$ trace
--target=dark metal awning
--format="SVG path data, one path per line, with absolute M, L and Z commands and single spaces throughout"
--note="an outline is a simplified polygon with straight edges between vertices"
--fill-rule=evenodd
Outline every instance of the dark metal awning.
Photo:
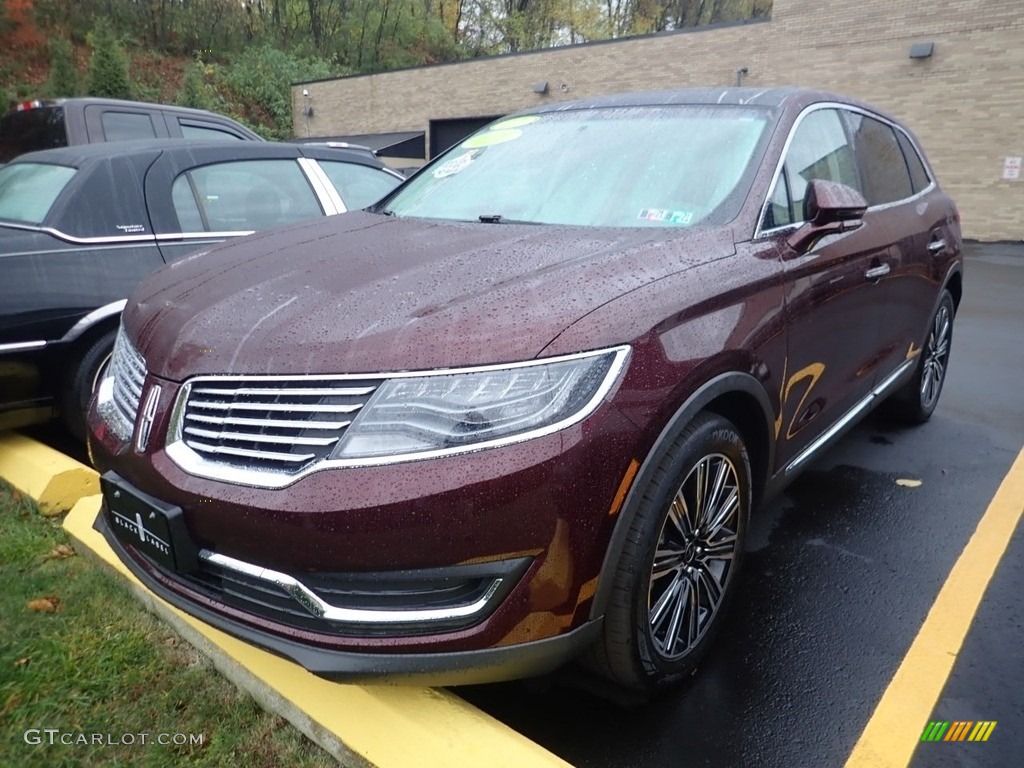
M 341 135 L 295 138 L 296 142 L 304 143 L 311 142 L 343 142 L 365 146 L 372 149 L 378 154 L 383 156 L 416 159 L 425 159 L 425 131 L 405 131 L 403 132 L 390 132 L 371 134 Z

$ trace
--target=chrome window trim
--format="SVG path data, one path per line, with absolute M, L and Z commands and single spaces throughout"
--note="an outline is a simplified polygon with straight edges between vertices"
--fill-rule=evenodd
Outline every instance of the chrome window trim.
M 312 158 L 300 157 L 297 162 L 317 197 L 325 215 L 331 215 L 346 212 L 347 208 L 339 193 L 330 181 L 326 174 L 316 161 Z
M 839 102 L 819 102 L 808 106 L 797 116 L 790 131 L 778 160 L 759 213 L 753 239 L 755 240 L 776 235 L 790 229 L 796 229 L 807 222 L 801 221 L 767 229 L 761 227 L 774 190 L 795 134 L 806 117 L 813 112 L 824 109 L 845 110 L 858 113 L 879 121 L 903 133 L 917 153 L 929 177 L 929 185 L 909 197 L 883 204 L 868 207 L 867 211 L 876 211 L 910 202 L 932 191 L 937 186 L 932 170 L 919 146 L 905 130 L 892 120 L 864 108 Z
M 61 341 L 66 342 L 72 342 L 81 336 L 91 327 L 100 322 L 123 312 L 127 302 L 126 298 L 97 308 L 82 318 L 68 331 L 61 337 Z
M 0 344 L 0 354 L 35 350 L 45 348 L 49 342 L 42 340 L 35 340 L 37 341 L 20 342 Z
M 594 412 L 620 377 L 631 351 L 629 344 L 603 349 L 505 364 L 401 372 L 325 375 L 206 375 L 190 378 L 179 389 L 172 412 L 166 438 L 165 453 L 175 464 L 189 475 L 251 487 L 271 489 L 285 488 L 314 473 L 332 469 L 381 466 L 446 457 L 506 446 L 553 434 L 577 424 Z M 464 446 L 385 456 L 320 460 L 294 474 L 240 468 L 205 459 L 185 444 L 183 435 L 185 406 L 192 386 L 205 381 L 317 381 L 390 380 L 479 373 L 516 369 L 601 356 L 612 353 L 613 360 L 603 380 L 587 403 L 576 412 L 554 424 L 513 435 Z
M 24 224 L 6 221 L 1 221 L 0 226 L 27 231 L 37 232 L 50 235 L 59 239 L 73 244 L 86 245 L 93 245 L 147 243 L 173 241 L 185 239 L 222 238 L 241 236 L 252 234 L 257 230 L 203 232 L 161 233 L 157 234 L 79 237 L 66 233 L 53 227 Z
M 287 574 L 276 571 L 203 549 L 199 554 L 199 559 L 221 567 L 227 570 L 242 574 L 280 588 L 314 616 L 329 621 L 345 623 L 376 624 L 415 623 L 435 622 L 468 617 L 482 612 L 493 599 L 504 581 L 503 577 L 496 577 L 488 587 L 484 594 L 474 602 L 463 605 L 434 609 L 388 610 L 349 608 L 328 603 L 302 582 Z

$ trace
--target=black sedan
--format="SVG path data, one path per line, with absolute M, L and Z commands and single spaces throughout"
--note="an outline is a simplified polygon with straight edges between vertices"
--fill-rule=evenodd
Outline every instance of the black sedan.
M 75 436 L 84 436 L 84 414 L 98 377 L 110 355 L 125 297 L 150 271 L 221 241 L 318 217 L 366 207 L 398 185 L 404 177 L 385 167 L 371 152 L 353 148 L 247 142 L 153 140 L 63 148 L 26 154 L 0 169 L 0 430 L 49 420 L 59 413 Z

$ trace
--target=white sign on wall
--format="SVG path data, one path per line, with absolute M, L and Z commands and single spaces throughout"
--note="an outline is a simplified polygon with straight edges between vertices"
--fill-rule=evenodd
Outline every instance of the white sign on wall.
M 1022 157 L 1018 156 L 1014 157 L 1008 156 L 1004 158 L 1002 180 L 1019 180 L 1021 176 Z

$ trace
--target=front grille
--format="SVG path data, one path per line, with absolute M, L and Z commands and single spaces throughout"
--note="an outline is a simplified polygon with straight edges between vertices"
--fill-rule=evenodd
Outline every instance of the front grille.
M 110 364 L 113 378 L 112 402 L 117 414 L 129 428 L 134 425 L 146 374 L 146 368 L 144 360 L 128 339 L 122 327 L 116 338 Z
M 323 378 L 220 377 L 193 380 L 187 389 L 180 427 L 180 439 L 195 453 L 208 460 L 242 469 L 279 472 L 294 474 L 313 463 L 328 458 L 356 415 L 380 384 L 381 380 L 342 380 Z

